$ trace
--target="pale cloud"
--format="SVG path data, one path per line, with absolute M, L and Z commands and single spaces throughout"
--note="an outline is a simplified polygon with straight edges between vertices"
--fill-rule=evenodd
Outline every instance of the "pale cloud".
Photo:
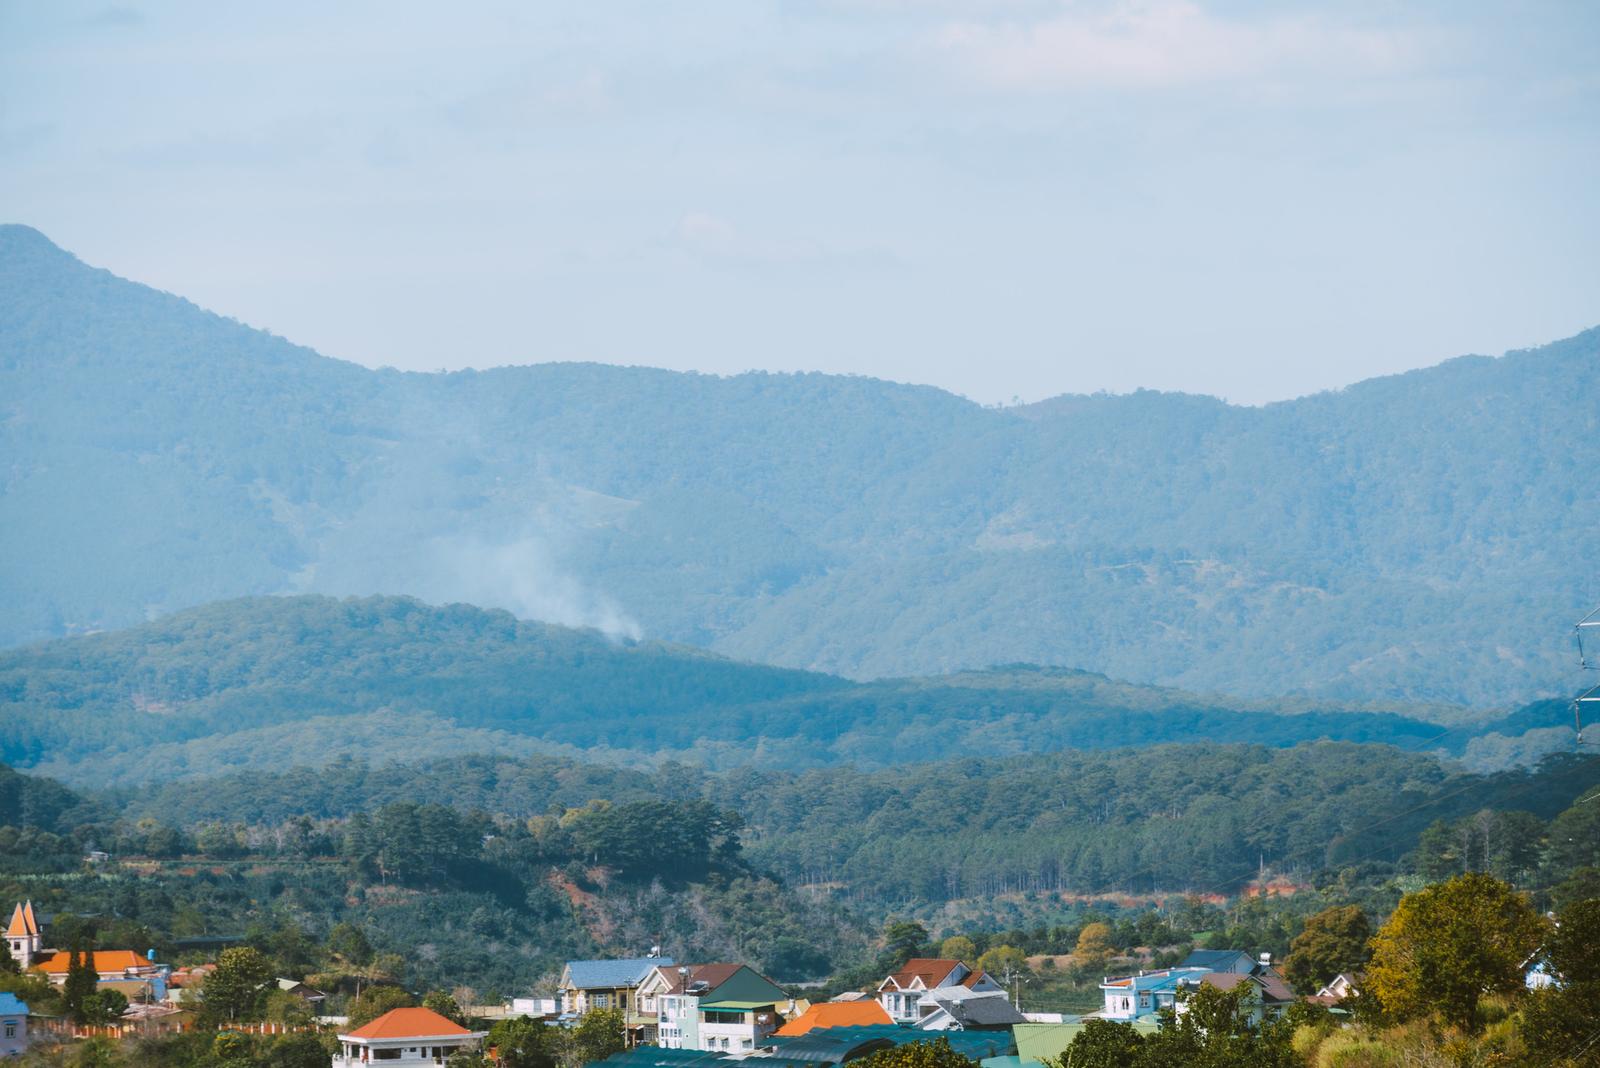
M 1415 41 L 1397 29 L 1373 30 L 1338 25 L 1325 18 L 1308 15 L 1271 15 L 1252 21 L 1219 17 L 1188 0 L 1116 0 L 1108 4 L 1071 4 L 1035 21 L 957 21 L 942 26 L 934 36 L 935 47 L 966 73 L 991 86 L 1028 90 L 1086 88 L 1149 89 L 1330 71 L 1343 74 L 1385 72 L 1405 66 L 1415 55 Z

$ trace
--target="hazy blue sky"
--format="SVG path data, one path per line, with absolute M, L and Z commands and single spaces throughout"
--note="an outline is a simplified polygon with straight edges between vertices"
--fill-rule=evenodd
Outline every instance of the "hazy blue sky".
M 0 4 L 0 219 L 30 223 L 85 259 L 340 357 L 413 369 L 577 358 L 706 370 L 823 369 L 937 384 L 985 402 L 1141 386 L 1208 392 L 1251 403 L 1290 396 L 1471 351 L 1493 352 L 1561 337 L 1600 322 L 1600 3 L 1087 3 L 834 0 L 825 3 L 582 3 L 563 4 Z

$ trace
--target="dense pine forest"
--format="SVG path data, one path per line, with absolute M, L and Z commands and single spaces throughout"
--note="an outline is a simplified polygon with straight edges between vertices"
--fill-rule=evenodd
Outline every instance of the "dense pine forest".
M 934 937 L 1012 930 L 1027 953 L 1068 953 L 1084 923 L 1109 919 L 1121 947 L 1147 944 L 1150 921 L 1169 925 L 1174 943 L 1219 926 L 1250 924 L 1249 941 L 1285 952 L 1308 908 L 1351 898 L 1385 911 L 1405 888 L 1460 872 L 1486 871 L 1553 903 L 1600 890 L 1600 807 L 1575 804 L 1600 776 L 1600 758 L 1554 757 L 1533 771 L 1480 776 L 1451 772 L 1434 759 L 1386 748 L 1323 742 L 1281 750 L 1252 746 L 1198 746 L 948 762 L 877 771 L 707 772 L 677 765 L 643 772 L 552 758 L 460 758 L 402 770 L 349 763 L 319 772 L 251 773 L 130 792 L 87 794 L 10 770 L 0 776 L 0 895 L 33 899 L 49 912 L 91 917 L 105 944 L 146 945 L 179 957 L 186 939 L 239 935 L 257 946 L 303 974 L 329 965 L 319 948 L 338 925 L 355 925 L 378 953 L 404 960 L 405 983 L 439 986 L 467 976 L 503 995 L 534 986 L 572 955 L 636 952 L 658 943 L 686 958 L 747 959 L 785 980 L 813 979 L 874 965 L 875 932 L 894 917 L 916 919 Z M 1209 902 L 1248 901 L 1264 876 L 1296 891 L 1262 911 L 1218 912 Z M 111 853 L 109 862 L 85 865 L 89 849 Z

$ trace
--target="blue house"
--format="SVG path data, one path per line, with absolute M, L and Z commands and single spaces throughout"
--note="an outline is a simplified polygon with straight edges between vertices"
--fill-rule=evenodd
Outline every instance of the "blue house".
M 28 1006 L 11 993 L 0 993 L 0 1057 L 16 1057 L 22 1054 L 27 1044 L 27 1022 L 29 1010 Z

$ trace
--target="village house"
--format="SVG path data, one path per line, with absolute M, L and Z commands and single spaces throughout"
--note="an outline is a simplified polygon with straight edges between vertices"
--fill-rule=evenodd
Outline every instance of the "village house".
M 1126 976 L 1106 977 L 1101 984 L 1105 1006 L 1093 1016 L 1105 1019 L 1129 1021 L 1152 1015 L 1169 1008 L 1181 1013 L 1184 996 L 1202 984 L 1231 991 L 1244 980 L 1254 987 L 1249 997 L 1252 1017 L 1259 1020 L 1263 1013 L 1275 1016 L 1297 999 L 1288 984 L 1272 965 L 1270 956 L 1264 953 L 1257 958 L 1238 950 L 1197 950 L 1176 967 Z
M 169 968 L 131 950 L 94 950 L 84 954 L 88 966 L 96 972 L 99 984 L 121 990 L 125 995 L 132 991 L 141 996 L 163 1001 L 167 997 L 166 980 Z M 33 963 L 32 970 L 41 973 L 56 987 L 64 986 L 69 971 L 71 952 L 59 951 Z
M 1212 972 L 1182 980 L 1181 984 L 1185 990 L 1192 990 L 1203 984 L 1228 993 L 1242 986 L 1246 989 L 1243 1003 L 1246 1016 L 1252 1025 L 1257 1025 L 1267 1018 L 1275 1019 L 1298 999 L 1286 982 L 1275 970 L 1270 968 L 1251 974 L 1243 974 L 1232 972 Z M 1174 1010 L 1180 1015 L 1187 1010 L 1184 999 L 1180 999 Z
M 1008 1030 L 1016 1024 L 1026 1022 L 1024 1015 L 1014 1007 L 1003 992 L 975 990 L 961 986 L 936 988 L 918 1000 L 920 1018 L 914 1026 L 920 1030 L 933 1031 Z
M 877 987 L 877 999 L 894 1022 L 913 1025 L 925 1014 L 919 1002 L 924 995 L 941 988 L 964 987 L 975 991 L 1004 993 L 1004 988 L 984 971 L 972 969 L 959 960 L 931 958 L 912 958 L 897 972 L 885 978 Z
M 719 963 L 693 966 L 657 967 L 640 988 L 640 996 L 653 998 L 658 1010 L 656 1042 L 666 1048 L 738 1053 L 752 1052 L 784 1023 L 778 1007 L 789 1002 L 784 990 L 746 965 Z
M 564 966 L 558 985 L 561 1013 L 564 1018 L 575 1019 L 594 1009 L 620 1009 L 626 1014 L 635 1009 L 635 992 L 642 982 L 659 966 L 673 964 L 671 959 L 658 957 L 624 959 L 570 961 Z
M 396 1008 L 360 1028 L 336 1036 L 341 1050 L 332 1057 L 332 1068 L 363 1068 L 374 1063 L 398 1066 L 442 1066 L 458 1051 L 477 1048 L 487 1032 L 474 1032 L 427 1008 Z
M 7 949 L 9 954 L 21 970 L 26 971 L 43 948 L 42 932 L 31 901 L 16 905 L 6 931 Z
M 1315 998 L 1325 1004 L 1333 1004 L 1351 997 L 1359 995 L 1358 985 L 1359 979 L 1354 973 L 1341 973 L 1317 990 Z
M 1203 967 L 1178 967 L 1153 971 L 1142 971 L 1134 975 L 1111 977 L 1105 977 L 1100 985 L 1104 1000 L 1103 1008 L 1093 1015 L 1103 1019 L 1126 1022 L 1153 1015 L 1161 1010 L 1175 1007 L 1180 983 L 1185 979 L 1197 980 L 1211 972 Z
M 28 1033 L 27 1029 L 29 1006 L 10 993 L 0 993 L 0 1057 L 15 1057 L 23 1054 L 28 1042 Z
M 301 999 L 314 1011 L 320 1011 L 322 1005 L 326 999 L 326 994 L 308 985 L 301 981 L 287 978 L 277 978 L 276 982 L 277 988 L 281 991 Z

